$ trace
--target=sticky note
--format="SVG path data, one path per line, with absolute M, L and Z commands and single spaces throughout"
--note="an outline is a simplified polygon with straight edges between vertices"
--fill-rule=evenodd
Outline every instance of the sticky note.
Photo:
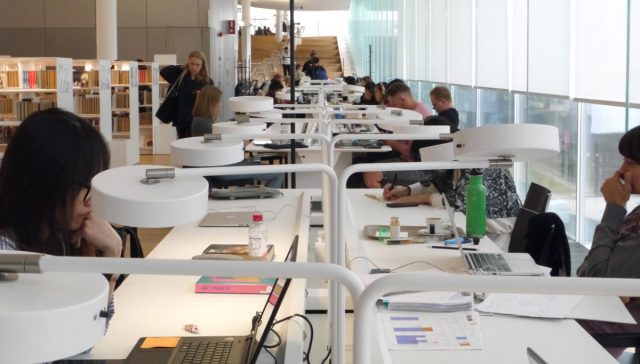
M 147 337 L 141 345 L 141 349 L 158 348 L 175 348 L 179 341 L 180 337 Z

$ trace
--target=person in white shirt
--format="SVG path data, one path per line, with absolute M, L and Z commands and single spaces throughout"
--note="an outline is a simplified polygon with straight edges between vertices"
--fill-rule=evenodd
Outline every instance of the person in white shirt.
M 281 52 L 281 61 L 283 69 L 283 73 L 285 77 L 290 75 L 290 69 L 291 59 L 289 49 L 286 45 Z

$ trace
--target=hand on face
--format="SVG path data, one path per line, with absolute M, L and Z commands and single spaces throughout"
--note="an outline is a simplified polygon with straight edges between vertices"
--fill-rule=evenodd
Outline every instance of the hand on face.
M 631 179 L 631 173 L 627 172 L 615 172 L 614 175 L 607 179 L 603 184 L 601 188 L 601 192 L 604 198 L 607 203 L 625 207 L 627 201 L 629 200 L 632 188 Z
M 98 217 L 91 213 L 86 218 L 83 222 L 81 228 L 73 232 L 72 237 L 72 242 L 76 247 L 80 247 L 81 244 L 88 244 L 103 253 L 103 256 L 110 257 L 119 257 L 122 249 L 122 242 L 120 237 L 107 221 Z

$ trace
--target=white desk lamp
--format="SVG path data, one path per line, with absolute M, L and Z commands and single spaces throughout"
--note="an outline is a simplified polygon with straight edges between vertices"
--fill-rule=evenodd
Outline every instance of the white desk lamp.
M 355 307 L 354 338 L 354 364 L 371 364 L 371 325 L 376 307 L 375 303 L 385 294 L 394 292 L 411 291 L 418 291 L 473 292 L 535 293 L 544 294 L 614 296 L 628 296 L 635 297 L 640 296 L 640 285 L 636 279 L 591 278 L 539 277 L 529 277 L 436 275 L 425 273 L 398 273 L 377 279 L 366 288 Z
M 505 125 L 495 125 L 476 128 L 463 129 L 453 134 L 454 156 L 458 161 L 432 162 L 393 163 L 377 163 L 353 165 L 345 169 L 340 177 L 338 197 L 339 204 L 338 208 L 337 245 L 334 250 L 338 255 L 333 261 L 342 266 L 346 265 L 345 256 L 346 239 L 344 228 L 346 217 L 346 184 L 349 177 L 354 173 L 372 171 L 397 171 L 487 168 L 495 167 L 500 168 L 509 167 L 516 161 L 545 159 L 558 153 L 559 149 L 559 136 L 558 129 L 553 126 L 534 124 L 507 124 Z M 344 310 L 344 298 L 340 290 L 337 294 L 337 311 Z M 344 323 L 340 321 L 338 327 L 343 327 Z M 345 356 L 343 352 L 339 354 L 339 358 Z M 341 351 L 344 345 L 337 348 Z M 345 318 L 338 317 L 337 321 Z

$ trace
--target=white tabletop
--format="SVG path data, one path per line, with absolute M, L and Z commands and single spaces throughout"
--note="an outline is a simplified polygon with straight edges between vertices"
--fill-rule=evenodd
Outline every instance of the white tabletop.
M 267 295 L 195 294 L 195 283 L 199 277 L 187 276 L 166 276 L 132 275 L 127 278 L 114 294 L 116 313 L 105 336 L 88 354 L 80 357 L 95 359 L 125 359 L 141 336 L 192 336 L 183 329 L 184 324 L 197 324 L 202 335 L 245 335 L 249 333 L 252 315 L 263 308 Z M 268 228 L 268 241 L 276 247 L 274 262 L 283 260 L 295 235 L 299 234 L 298 261 L 307 261 L 308 225 L 308 212 L 310 208 L 309 195 L 302 190 L 283 190 L 285 196 L 274 199 L 240 200 L 231 201 L 209 200 L 211 211 L 262 211 Z M 210 244 L 239 244 L 248 242 L 247 228 L 201 228 L 195 223 L 176 227 L 148 255 L 146 259 L 189 258 L 202 252 Z M 294 280 L 278 316 L 283 317 L 295 313 L 304 313 L 304 292 L 306 281 Z M 286 337 L 286 359 L 291 362 L 302 361 L 303 335 L 301 331 L 302 325 L 282 325 L 281 329 L 289 328 Z
M 483 351 L 382 351 L 381 360 L 396 363 L 421 363 L 427 361 L 437 363 L 451 362 L 460 363 L 527 363 L 526 346 L 531 347 L 550 363 L 615 363 L 616 361 L 573 320 L 538 319 L 508 316 L 482 316 L 480 321 L 483 340 Z M 353 189 L 348 191 L 347 242 L 348 261 L 358 256 L 367 257 L 381 267 L 391 269 L 413 261 L 427 261 L 447 271 L 462 274 L 463 263 L 457 250 L 431 249 L 424 244 L 396 245 L 390 246 L 364 236 L 362 227 L 375 224 L 388 225 L 391 216 L 399 216 L 401 225 L 413 225 L 424 226 L 426 217 L 440 217 L 448 220 L 448 215 L 444 209 L 436 209 L 426 205 L 404 208 L 388 208 L 382 202 L 366 197 L 365 193 L 381 195 L 382 190 L 361 190 Z M 627 310 L 617 297 L 585 297 L 573 312 L 579 317 L 626 322 L 631 318 Z M 358 273 L 367 273 L 372 265 L 363 259 L 355 259 L 350 267 Z M 500 251 L 489 238 L 483 238 L 477 248 L 483 251 Z M 419 262 L 398 271 L 411 271 L 436 269 Z M 465 218 L 463 214 L 455 213 L 456 225 L 464 228 Z

